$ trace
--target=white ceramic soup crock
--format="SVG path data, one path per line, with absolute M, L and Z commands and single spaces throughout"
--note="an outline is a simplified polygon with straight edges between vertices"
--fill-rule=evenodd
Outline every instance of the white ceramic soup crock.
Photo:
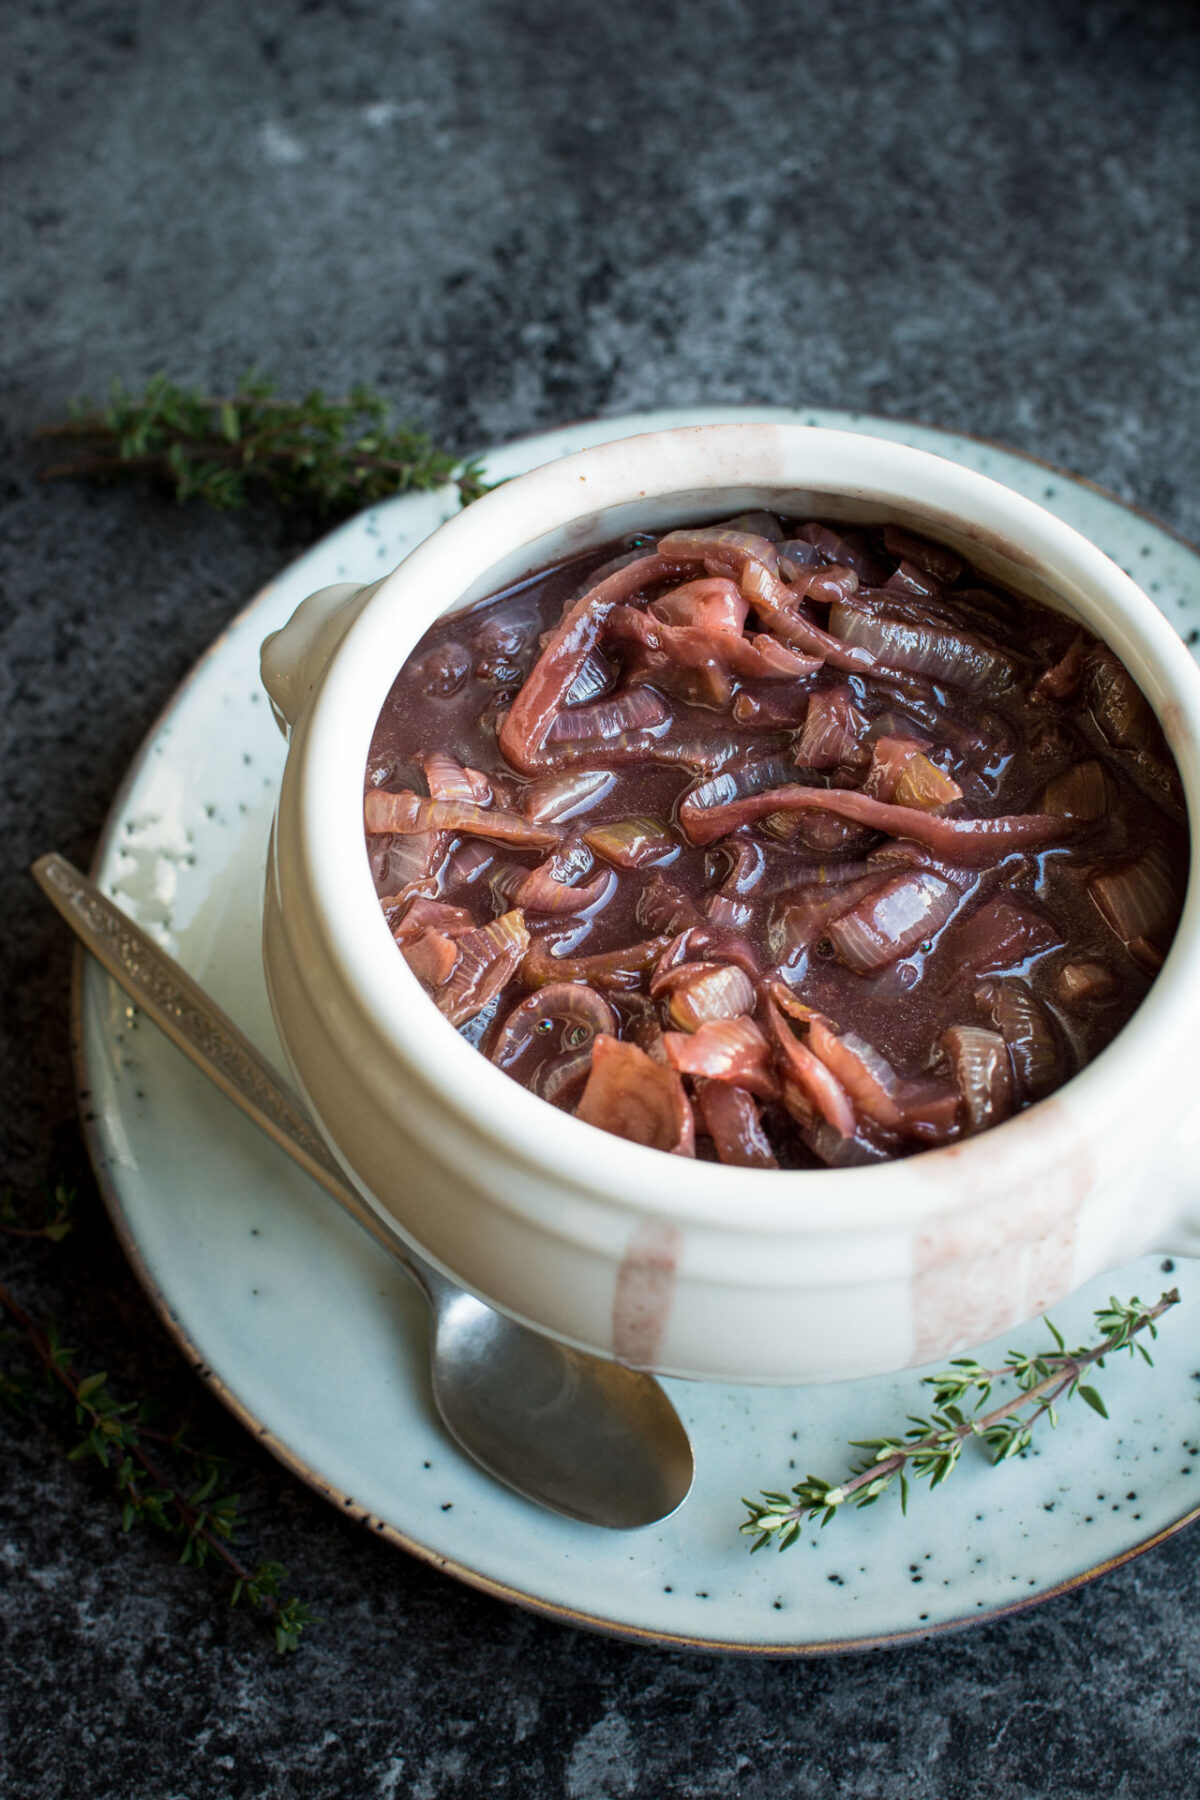
M 371 730 L 397 671 L 431 622 L 549 564 L 643 529 L 662 529 L 755 508 L 843 521 L 897 520 L 952 546 L 993 578 L 1078 618 L 1122 657 L 1153 705 L 1181 770 L 1191 818 L 1200 806 L 1200 673 L 1164 618 L 1125 574 L 1068 526 L 1002 486 L 940 458 L 876 438 L 777 424 L 693 426 L 610 443 L 543 467 L 497 488 L 447 523 L 378 584 L 322 590 L 263 646 L 263 679 L 291 739 L 273 836 L 265 896 L 264 955 L 272 1009 L 294 1074 L 333 1150 L 375 1203 L 437 1266 L 496 1306 L 564 1340 L 660 1373 L 743 1382 L 806 1383 L 890 1371 L 944 1356 L 1035 1316 L 1088 1278 L 1148 1250 L 1200 1251 L 1196 1043 L 1200 1008 L 1200 897 L 1193 879 L 1175 944 L 1148 998 L 1114 1043 L 1052 1097 L 976 1138 L 887 1165 L 817 1172 L 747 1171 L 670 1156 L 614 1137 L 551 1107 L 493 1067 L 442 1018 L 397 952 L 376 900 L 364 842 L 361 799 Z

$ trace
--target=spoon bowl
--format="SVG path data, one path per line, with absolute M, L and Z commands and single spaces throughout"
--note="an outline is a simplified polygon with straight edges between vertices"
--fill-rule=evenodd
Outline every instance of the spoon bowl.
M 693 1453 L 682 1423 L 662 1388 L 652 1379 L 615 1363 L 607 1363 L 521 1326 L 424 1267 L 411 1267 L 430 1302 L 433 1319 L 433 1394 L 442 1421 L 458 1443 L 498 1480 L 553 1510 L 586 1524 L 632 1530 L 668 1516 L 685 1500 L 693 1479 Z

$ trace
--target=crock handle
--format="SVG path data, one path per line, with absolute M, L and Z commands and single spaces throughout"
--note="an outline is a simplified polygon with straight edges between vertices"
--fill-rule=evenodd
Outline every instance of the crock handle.
M 343 582 L 320 589 L 301 602 L 287 624 L 264 639 L 260 653 L 260 672 L 276 721 L 286 737 L 306 704 L 337 645 L 381 583 L 377 581 L 365 587 Z

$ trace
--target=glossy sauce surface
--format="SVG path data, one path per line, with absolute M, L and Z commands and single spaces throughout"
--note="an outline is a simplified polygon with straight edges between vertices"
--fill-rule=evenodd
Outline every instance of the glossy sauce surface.
M 902 1154 L 984 1128 L 1055 1089 L 1115 1036 L 1145 994 L 1172 936 L 1185 882 L 1188 836 L 1175 770 L 1150 709 L 1116 658 L 1067 619 L 984 581 L 950 552 L 902 533 L 759 516 L 613 547 L 550 570 L 430 629 L 397 677 L 374 731 L 366 777 L 368 845 L 378 893 L 401 949 L 435 1002 L 484 1053 L 554 1103 L 638 1141 L 749 1166 L 843 1165 Z

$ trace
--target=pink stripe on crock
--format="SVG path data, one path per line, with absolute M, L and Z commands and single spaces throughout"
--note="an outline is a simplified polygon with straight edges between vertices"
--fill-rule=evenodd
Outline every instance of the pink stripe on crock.
M 674 1298 L 676 1273 L 685 1236 L 677 1227 L 650 1220 L 637 1225 L 631 1234 L 617 1277 L 613 1301 L 612 1330 L 613 1353 L 619 1361 L 636 1369 L 653 1369 L 658 1363 Z
M 1080 1212 L 1096 1181 L 1097 1169 L 1092 1151 L 1061 1102 L 1053 1097 L 1037 1105 L 1004 1131 L 1014 1155 L 998 1155 L 968 1211 L 927 1221 L 915 1234 L 911 1296 L 915 1363 L 920 1364 L 982 1342 L 1058 1303 L 1074 1286 L 1074 1254 Z M 958 1179 L 956 1146 L 923 1160 L 922 1171 L 939 1184 Z

